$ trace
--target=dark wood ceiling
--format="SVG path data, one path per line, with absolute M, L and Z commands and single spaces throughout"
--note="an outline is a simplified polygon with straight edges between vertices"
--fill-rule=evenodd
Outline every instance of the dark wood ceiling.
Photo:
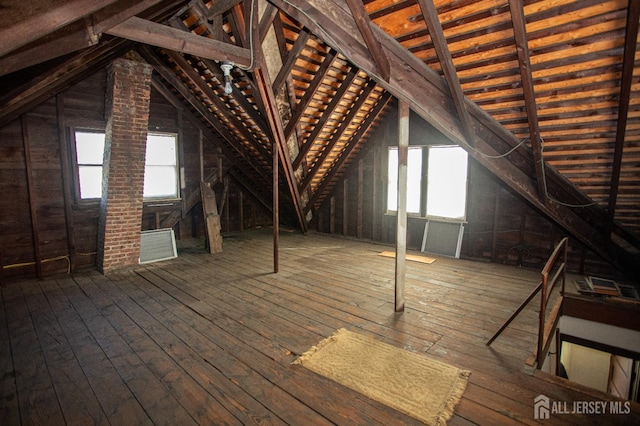
M 3 3 L 0 24 L 0 126 L 132 49 L 155 68 L 154 87 L 169 99 L 188 108 L 201 124 L 225 142 L 221 148 L 235 162 L 234 172 L 262 199 L 269 200 L 274 148 L 280 155 L 281 186 L 287 197 L 286 206 L 305 231 L 314 207 L 323 202 L 396 99 L 409 103 L 410 107 L 542 212 L 596 252 L 627 270 L 635 268 L 640 246 L 640 70 L 637 45 L 640 1 L 549 0 L 270 0 L 197 0 L 187 1 L 78 0 Z M 231 61 L 231 93 L 225 93 L 222 62 Z

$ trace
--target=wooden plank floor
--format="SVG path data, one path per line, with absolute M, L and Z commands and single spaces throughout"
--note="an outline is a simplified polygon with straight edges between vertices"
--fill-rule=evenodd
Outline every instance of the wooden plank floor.
M 280 272 L 273 275 L 271 230 L 263 229 L 224 237 L 224 252 L 212 256 L 203 251 L 201 240 L 182 243 L 178 258 L 106 277 L 92 271 L 53 279 L 20 281 L 3 286 L 0 308 L 0 424 L 174 424 L 280 424 L 303 425 L 342 424 L 419 424 L 416 420 L 290 363 L 308 348 L 343 327 L 472 371 L 470 383 L 449 424 L 533 424 L 533 398 L 542 393 L 557 401 L 599 400 L 603 395 L 527 369 L 524 363 L 535 345 L 536 307 L 530 307 L 487 349 L 485 342 L 538 282 L 537 271 L 439 257 L 433 264 L 407 262 L 406 311 L 400 315 L 393 312 L 394 259 L 377 255 L 389 247 L 330 236 L 281 233 Z M 556 415 L 544 424 L 640 424 L 640 410 L 636 404 L 629 416 Z

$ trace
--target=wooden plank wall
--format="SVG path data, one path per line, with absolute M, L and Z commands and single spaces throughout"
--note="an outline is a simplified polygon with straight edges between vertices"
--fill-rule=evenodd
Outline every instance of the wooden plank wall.
M 467 215 L 461 257 L 540 269 L 559 240 L 566 235 L 563 230 L 543 216 L 527 202 L 514 193 L 476 162 L 470 158 Z M 373 134 L 369 144 L 335 187 L 333 192 L 317 210 L 315 219 L 316 229 L 320 232 L 333 233 L 391 244 L 395 243 L 395 215 L 386 215 L 387 148 L 397 144 L 396 113 L 391 112 Z M 617 276 L 618 272 L 575 240 L 571 240 L 569 258 L 570 269 L 574 272 L 598 275 Z M 410 145 L 446 144 L 450 143 L 445 137 L 418 116 L 411 114 Z M 409 217 L 407 247 L 418 251 L 421 246 L 425 222 L 424 218 Z
M 63 172 L 68 171 L 67 177 L 72 176 L 71 163 L 63 161 L 64 150 L 59 141 L 58 122 L 64 123 L 64 135 L 72 128 L 104 130 L 106 72 L 100 71 L 45 102 L 0 130 L 0 189 L 4 195 L 0 205 L 0 280 L 23 276 L 35 276 L 39 265 L 43 276 L 68 272 L 74 258 L 73 270 L 93 267 L 95 263 L 97 229 L 99 214 L 99 203 L 77 203 L 73 196 L 69 207 L 65 205 Z M 179 149 L 181 165 L 184 169 L 184 190 L 187 194 L 199 185 L 201 170 L 200 145 L 200 131 L 160 94 L 152 89 L 149 125 L 149 131 L 178 133 L 181 143 Z M 272 216 L 248 197 L 241 197 L 241 189 L 232 181 L 227 192 L 226 211 L 221 216 L 223 231 L 232 232 L 253 227 L 270 225 Z M 141 229 L 155 229 L 165 216 L 182 209 L 182 202 L 145 203 Z M 204 234 L 201 208 L 199 204 L 174 227 L 178 239 Z M 205 177 L 218 166 L 218 151 L 215 145 L 205 141 L 202 148 L 202 169 Z M 224 157 L 222 163 L 225 170 L 230 166 Z

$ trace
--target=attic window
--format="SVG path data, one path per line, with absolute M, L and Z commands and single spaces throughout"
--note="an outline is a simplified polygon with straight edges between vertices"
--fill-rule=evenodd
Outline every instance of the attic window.
M 467 167 L 468 161 L 467 152 L 458 146 L 452 145 L 435 146 L 409 147 L 407 170 L 408 177 L 407 190 L 407 213 L 430 218 L 444 218 L 449 220 L 464 221 L 466 216 Z M 398 147 L 390 147 L 388 153 L 387 211 L 391 213 L 397 211 Z
M 178 198 L 177 147 L 177 138 L 175 134 L 167 134 L 149 133 L 147 137 L 146 156 L 144 186 L 144 198 Z
M 84 131 L 75 131 L 75 149 L 78 178 L 78 188 L 80 199 L 84 200 L 89 199 L 100 198 L 102 193 L 102 177 L 105 137 L 104 133 Z
M 177 143 L 177 135 L 172 133 L 149 133 L 147 137 L 144 190 L 144 199 L 165 198 L 178 198 L 179 194 Z M 80 201 L 90 201 L 102 198 L 102 179 L 105 139 L 105 133 L 100 131 L 76 130 L 74 134 L 75 140 L 74 147 L 76 164 L 76 193 Z

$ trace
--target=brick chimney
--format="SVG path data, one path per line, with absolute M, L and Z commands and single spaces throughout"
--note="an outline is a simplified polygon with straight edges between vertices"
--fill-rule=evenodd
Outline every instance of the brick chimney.
M 106 274 L 112 271 L 137 265 L 139 257 L 141 224 L 142 218 L 146 144 L 148 126 L 152 67 L 145 63 L 121 58 L 116 60 L 109 66 L 108 73 L 106 104 L 107 119 L 103 176 L 103 188 L 98 232 L 98 247 L 97 264 L 102 273 Z

